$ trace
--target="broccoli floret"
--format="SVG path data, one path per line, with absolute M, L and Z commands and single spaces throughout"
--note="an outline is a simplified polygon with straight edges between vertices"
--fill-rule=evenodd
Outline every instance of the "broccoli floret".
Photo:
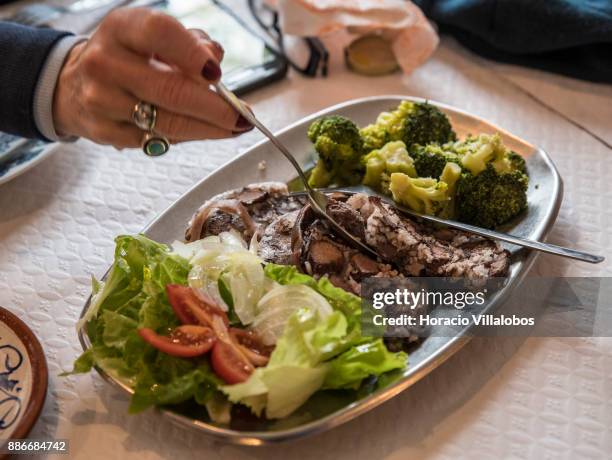
M 454 163 L 448 163 L 439 179 L 429 178 L 414 178 L 402 173 L 395 173 L 391 174 L 389 188 L 393 198 L 397 202 L 408 207 L 413 210 L 423 214 L 436 215 L 447 218 L 454 218 L 454 200 L 456 185 L 461 175 L 461 168 Z
M 458 220 L 487 228 L 493 228 L 506 222 L 527 208 L 527 196 L 528 178 L 523 172 L 516 170 L 505 172 L 498 172 L 492 164 L 488 164 L 484 170 L 476 175 L 467 172 L 463 173 L 457 185 L 457 189 L 455 205 Z
M 435 173 L 444 160 L 446 165 L 456 161 L 464 170 L 458 183 L 454 204 L 456 218 L 461 221 L 489 228 L 493 228 L 507 221 L 521 212 L 527 207 L 527 192 L 528 180 L 524 159 L 504 146 L 499 135 L 482 134 L 478 136 L 468 136 L 465 140 L 446 144 L 440 147 L 432 146 L 417 148 L 413 154 L 416 170 L 420 174 L 429 167 Z
M 521 172 L 527 175 L 527 168 L 525 158 L 513 151 L 509 151 L 507 154 L 507 157 L 512 166 L 513 169 Z
M 498 172 L 507 172 L 516 170 L 527 174 L 526 165 L 524 158 L 504 146 L 498 133 L 493 135 L 482 134 L 478 136 L 468 136 L 464 141 L 449 142 L 443 145 L 433 144 L 423 146 L 415 145 L 410 153 L 415 162 L 415 167 L 419 176 L 438 177 L 447 162 L 454 162 L 473 174 L 478 174 L 486 168 L 487 164 L 491 163 Z
M 389 188 L 395 201 L 410 208 L 411 209 L 420 213 L 433 215 L 440 211 L 445 203 L 448 199 L 447 192 L 447 184 L 432 178 L 412 178 L 405 174 L 399 173 L 395 173 L 391 175 Z
M 521 163 L 515 156 L 516 154 L 507 149 L 502 142 L 499 134 L 489 135 L 481 133 L 478 137 L 470 136 L 463 141 L 454 143 L 452 147 L 453 151 L 461 158 L 461 165 L 470 172 L 476 175 L 485 170 L 488 164 L 492 165 L 496 171 L 500 173 L 513 171 L 518 169 L 520 171 L 525 168 L 524 162 Z
M 317 163 L 309 179 L 309 184 L 314 187 L 323 187 L 334 183 L 340 185 L 353 185 L 360 182 L 363 172 L 361 160 L 363 153 L 363 144 L 357 126 L 348 118 L 336 115 L 321 118 L 312 123 L 308 130 L 308 137 L 312 141 L 319 156 Z
M 385 130 L 384 126 L 375 123 L 365 127 L 360 130 L 360 134 L 363 141 L 364 150 L 366 153 L 376 149 L 380 149 L 387 143 L 388 139 L 387 133 Z
M 360 130 L 366 152 L 380 148 L 385 144 L 392 141 L 403 141 L 409 149 L 413 144 L 443 143 L 454 140 L 456 136 L 446 115 L 433 105 L 426 103 L 403 101 L 395 110 L 388 112 L 382 112 L 378 117 L 375 123 L 365 127 Z
M 429 177 L 436 178 L 441 175 L 447 163 L 454 163 L 460 165 L 460 158 L 452 149 L 454 143 L 448 143 L 443 145 L 435 144 L 430 144 L 423 146 L 418 145 L 409 153 L 413 159 L 416 172 L 419 177 Z
M 357 150 L 362 149 L 362 144 L 357 126 L 348 118 L 338 115 L 331 115 L 315 120 L 310 126 L 308 130 L 308 137 L 314 144 L 320 136 L 325 136 L 340 144 L 348 145 Z
M 308 179 L 309 185 L 312 187 L 324 187 L 333 182 L 333 178 L 331 173 L 327 169 L 322 161 L 318 161 L 315 166 L 312 170 Z
M 381 112 L 378 116 L 375 123 L 367 126 L 361 129 L 360 133 L 364 143 L 364 148 L 366 152 L 376 149 L 381 149 L 387 142 L 402 140 L 404 121 L 409 115 L 415 103 L 408 101 L 402 101 L 396 109 L 388 112 Z
M 413 160 L 407 152 L 405 144 L 400 141 L 386 143 L 381 149 L 373 150 L 362 159 L 366 169 L 363 183 L 385 193 L 389 193 L 388 189 L 390 174 L 398 172 L 404 173 L 412 177 L 416 177 L 416 172 L 413 164 Z
M 427 103 L 415 103 L 414 108 L 411 113 L 405 120 L 404 125 L 403 140 L 407 146 L 411 146 L 415 144 L 423 145 L 431 143 L 444 143 L 455 140 L 456 136 L 446 115 L 435 106 Z

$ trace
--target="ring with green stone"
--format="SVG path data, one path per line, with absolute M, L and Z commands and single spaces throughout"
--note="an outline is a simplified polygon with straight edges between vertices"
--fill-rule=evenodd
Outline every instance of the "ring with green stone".
M 144 153 L 149 156 L 160 156 L 166 153 L 170 149 L 170 144 L 168 140 L 163 136 L 154 133 L 150 132 L 145 134 L 143 141 L 142 147 Z

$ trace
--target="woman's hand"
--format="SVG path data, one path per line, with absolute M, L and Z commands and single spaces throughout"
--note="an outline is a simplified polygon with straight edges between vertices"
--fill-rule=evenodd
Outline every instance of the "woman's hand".
M 143 8 L 122 8 L 109 14 L 89 40 L 76 46 L 70 53 L 60 74 L 54 98 L 53 109 L 55 128 L 60 135 L 81 136 L 102 144 L 111 144 L 117 148 L 140 147 L 144 133 L 132 123 L 132 112 L 139 101 L 149 102 L 157 107 L 156 132 L 175 142 L 199 139 L 226 138 L 249 130 L 253 127 L 208 86 L 222 76 L 219 64 L 223 56 L 223 50 L 219 44 L 209 39 L 205 33 L 186 29 L 174 18 L 159 12 Z

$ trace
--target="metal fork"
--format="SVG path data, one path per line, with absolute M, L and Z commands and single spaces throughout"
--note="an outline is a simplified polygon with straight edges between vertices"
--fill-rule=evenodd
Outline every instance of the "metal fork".
M 300 165 L 284 144 L 256 118 L 249 108 L 220 82 L 213 84 L 218 94 L 232 106 L 237 111 L 264 134 L 281 153 L 288 159 L 295 169 L 300 179 L 304 186 L 306 194 L 314 211 L 322 217 L 325 218 L 338 234 L 349 243 L 376 258 L 379 256 L 376 252 L 346 230 L 335 221 L 333 217 L 327 214 L 328 197 L 323 193 L 310 187 L 305 174 Z
M 498 240 L 547 253 L 594 264 L 600 263 L 604 261 L 605 257 L 555 245 L 528 239 L 456 221 L 448 220 L 433 216 L 419 213 L 397 203 L 387 196 L 365 185 L 320 189 L 319 188 L 318 193 L 325 193 L 340 192 L 349 194 L 362 193 L 368 195 L 373 195 L 381 198 L 381 200 L 403 213 L 432 223 L 441 224 L 448 227 L 469 232 L 492 239 Z

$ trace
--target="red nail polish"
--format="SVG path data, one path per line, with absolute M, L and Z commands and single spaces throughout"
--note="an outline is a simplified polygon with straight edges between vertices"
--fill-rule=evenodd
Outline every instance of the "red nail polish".
M 208 60 L 203 67 L 201 73 L 204 78 L 210 81 L 217 81 L 221 76 L 221 70 L 218 64 L 212 60 Z

